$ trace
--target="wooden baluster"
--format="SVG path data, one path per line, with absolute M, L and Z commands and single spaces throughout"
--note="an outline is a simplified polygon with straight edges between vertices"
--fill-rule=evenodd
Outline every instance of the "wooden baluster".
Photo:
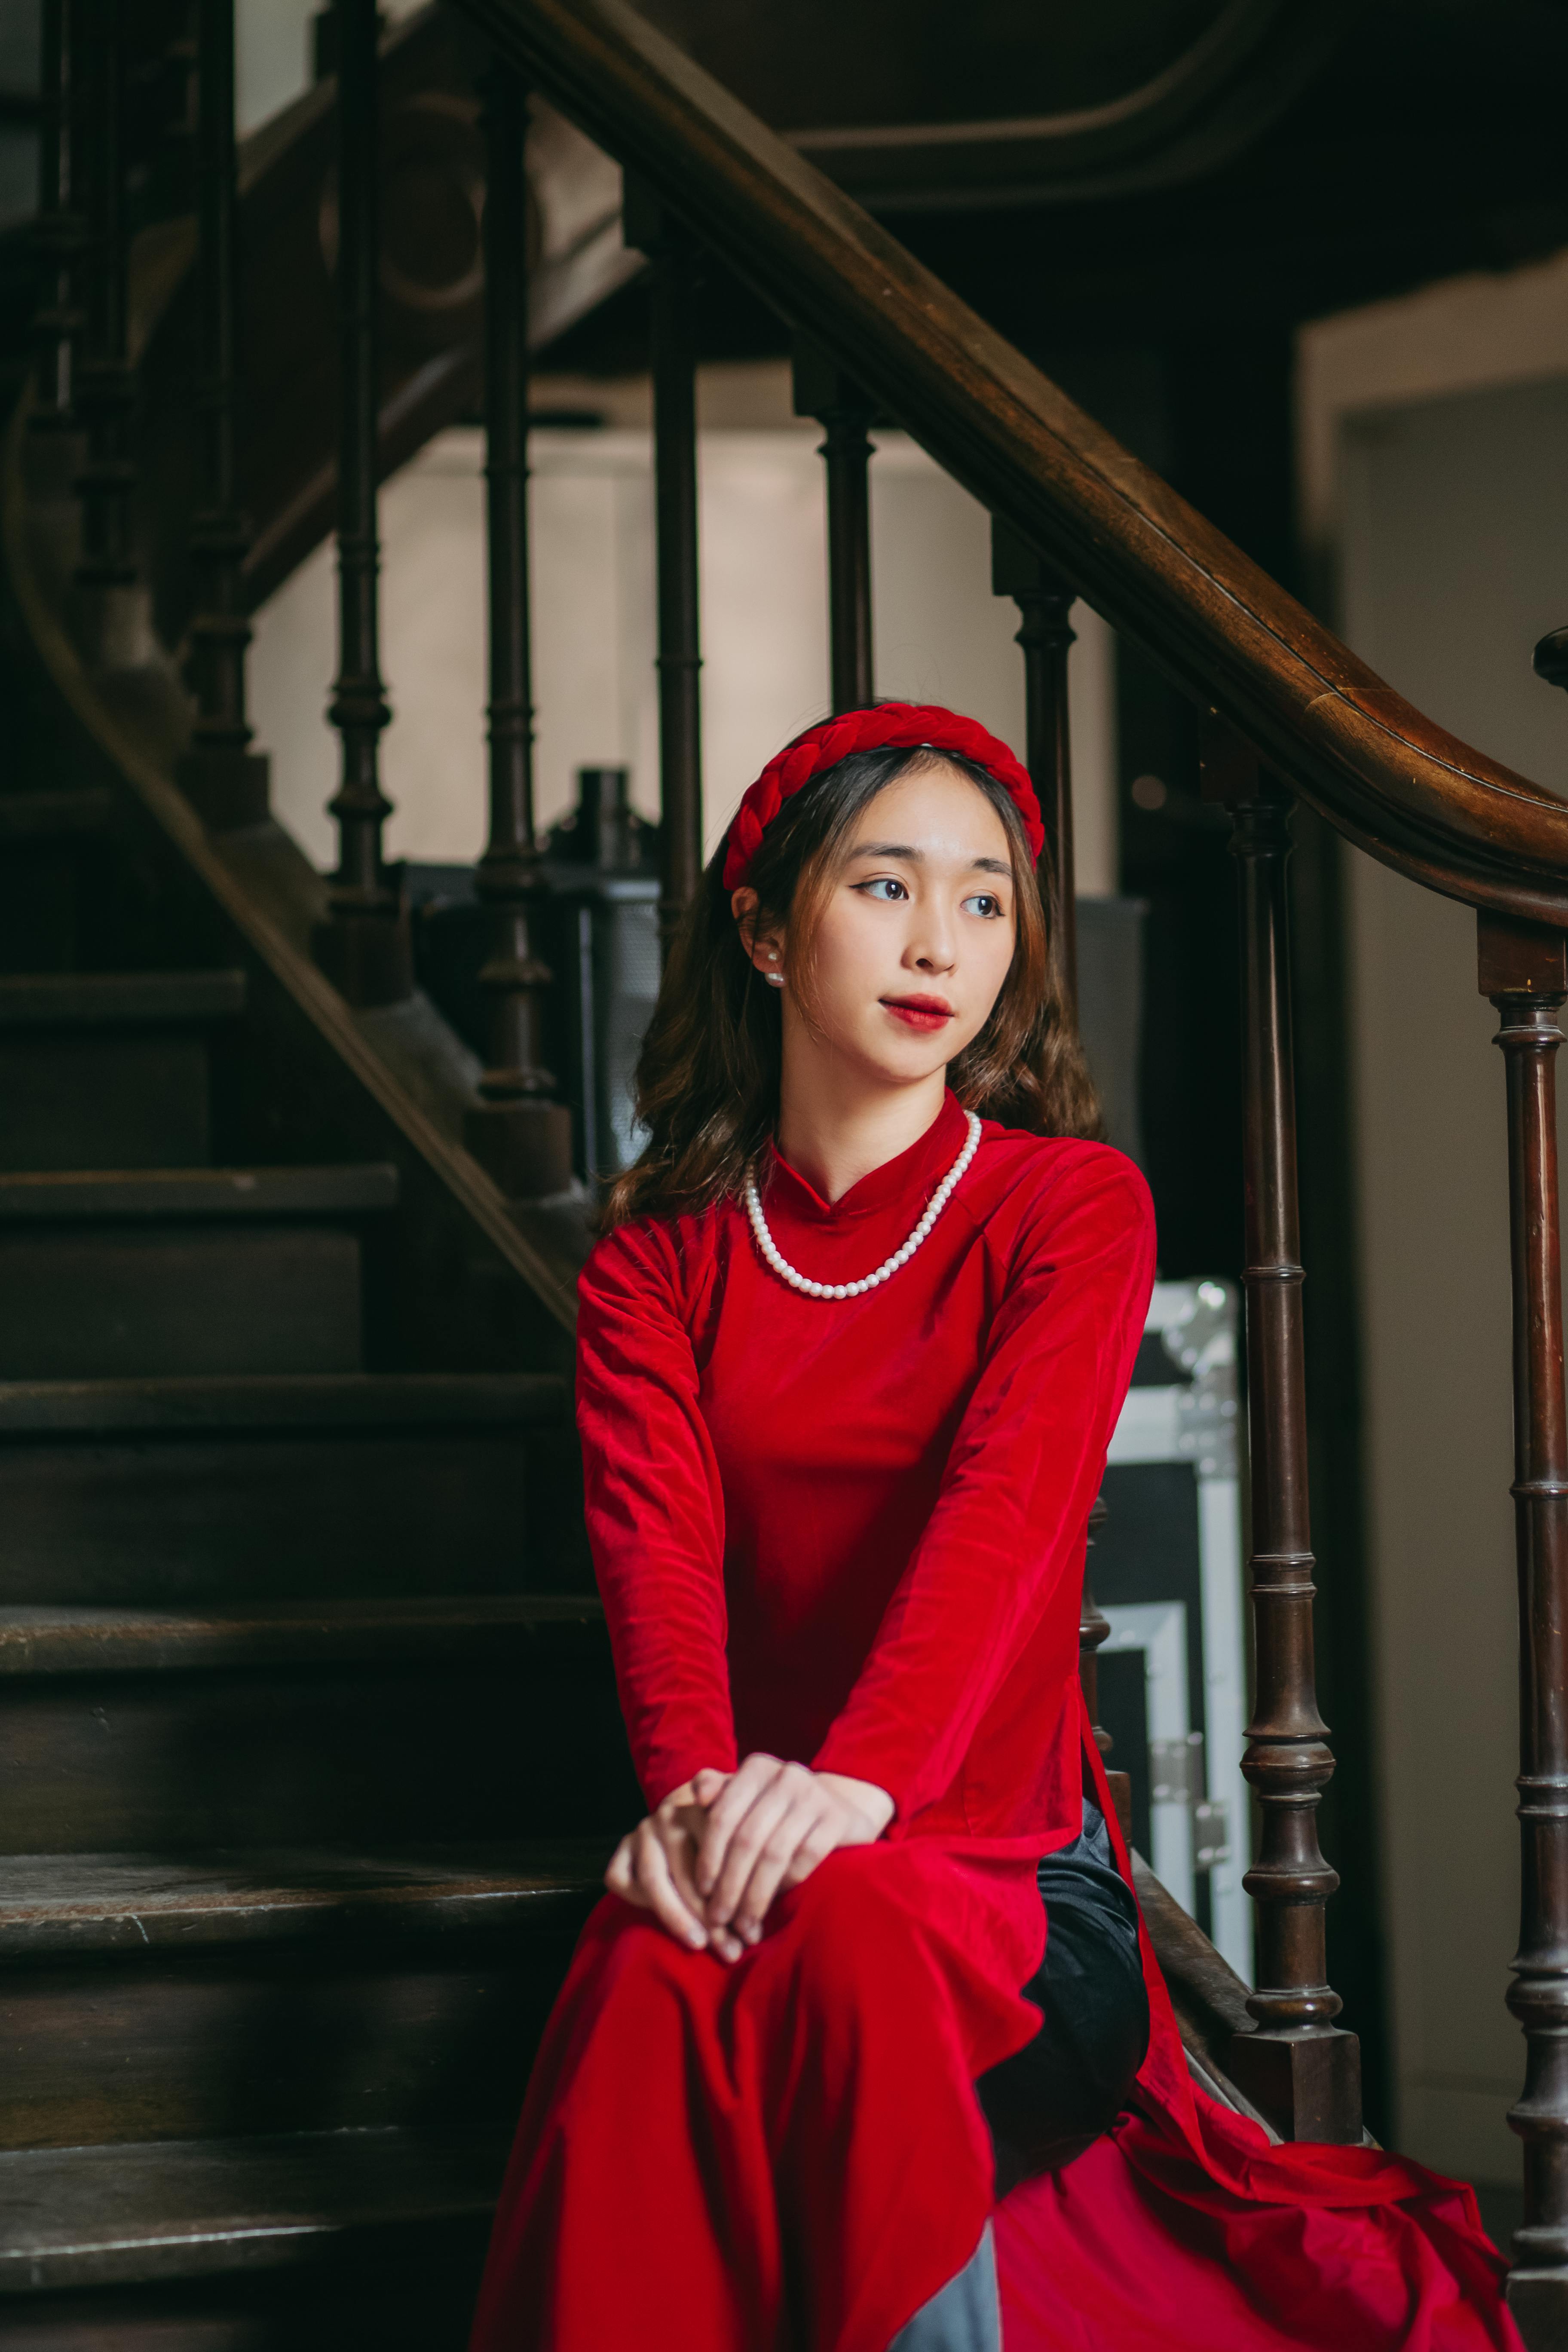
M 794 405 L 796 415 L 814 416 L 826 433 L 819 450 L 826 467 L 828 566 L 831 701 L 834 712 L 869 705 L 874 698 L 871 559 L 868 466 L 874 452 L 868 432 L 876 416 L 876 405 L 820 347 L 803 340 L 797 342 L 794 361 Z
M 1479 919 L 1479 988 L 1497 1007 L 1507 1081 L 1513 1355 L 1514 1507 L 1519 1587 L 1521 1729 L 1518 1786 L 1522 1864 L 1521 1931 L 1508 2004 L 1524 2031 L 1528 2049 L 1524 2087 L 1508 2119 L 1524 2144 L 1524 2211 L 1515 2240 L 1509 2300 L 1531 2346 L 1556 2345 L 1568 2334 L 1568 1410 L 1565 1406 L 1557 1155 L 1555 1057 L 1563 1037 L 1556 1017 L 1568 992 L 1564 935 L 1483 912 Z
M 268 814 L 268 761 L 251 750 L 246 704 L 246 652 L 250 640 L 242 569 L 250 533 L 237 505 L 236 423 L 239 276 L 237 147 L 235 131 L 235 0 L 200 0 L 197 25 L 197 168 L 200 232 L 200 329 L 203 350 L 198 397 L 205 439 L 205 500 L 194 518 L 190 544 L 198 597 L 190 626 L 190 678 L 197 706 L 191 746 L 179 763 L 178 782 L 209 825 L 221 829 L 256 824 Z
M 623 232 L 626 244 L 646 253 L 652 263 L 651 361 L 653 382 L 662 845 L 660 929 L 667 944 L 695 889 L 702 868 L 699 546 L 695 343 L 692 314 L 699 252 L 691 235 L 645 186 L 627 174 L 623 208 Z
M 133 387 L 127 350 L 128 297 L 122 176 L 123 43 L 121 0 L 78 0 L 70 54 L 79 62 L 82 100 L 75 152 L 85 183 L 87 291 L 83 351 L 75 390 L 75 406 L 88 435 L 87 461 L 77 481 L 82 502 L 82 536 L 72 595 L 72 625 L 89 661 L 108 668 L 130 665 L 146 656 L 145 611 L 138 590 L 129 515 L 134 471 L 130 454 L 130 422 Z
M 1039 802 L 1047 838 L 1041 867 L 1068 1002 L 1077 1002 L 1075 892 L 1068 670 L 1069 649 L 1077 635 L 1068 619 L 1076 593 L 1066 579 L 1002 519 L 994 517 L 992 530 L 993 593 L 1013 597 L 1022 619 L 1015 639 L 1025 654 L 1026 762 Z
M 43 431 L 72 425 L 73 371 L 84 320 L 75 299 L 74 274 L 80 258 L 83 226 L 74 205 L 81 173 L 72 155 L 73 110 L 76 100 L 73 74 L 72 0 L 44 0 L 40 30 L 40 81 L 44 112 L 37 236 L 40 264 L 40 303 L 34 321 L 37 345 L 37 397 L 30 422 Z
M 382 834 L 392 807 L 379 780 L 379 738 L 391 718 L 379 671 L 377 591 L 377 322 L 379 260 L 377 25 L 375 0 L 337 0 L 337 279 L 340 350 L 338 492 L 339 667 L 328 716 L 342 739 L 342 783 L 329 808 L 338 824 L 339 864 L 331 887 L 329 918 L 315 929 L 316 959 L 349 1002 L 362 1008 L 400 1001 L 412 992 L 412 968 L 407 913 L 383 864 Z
M 1320 1852 L 1315 1813 L 1334 1766 L 1315 1696 L 1304 1369 L 1286 886 L 1290 796 L 1261 772 L 1251 749 L 1222 725 L 1210 723 L 1204 747 L 1204 794 L 1230 809 L 1239 875 L 1243 995 L 1245 1241 L 1251 1505 L 1250 1586 L 1255 1624 L 1257 1698 L 1242 1768 L 1261 1805 L 1260 1853 L 1243 1881 L 1259 1907 L 1258 1989 L 1247 2002 L 1258 2026 L 1231 2042 L 1230 2071 L 1240 2086 L 1288 2137 L 1355 2143 L 1361 2139 L 1359 2041 L 1332 2023 L 1342 2004 L 1327 1982 L 1325 1905 L 1340 1880 Z
M 542 854 L 535 832 L 527 510 L 527 421 L 526 93 L 515 70 L 497 58 L 485 75 L 483 89 L 488 167 L 483 231 L 486 281 L 486 411 L 489 698 L 488 711 L 489 829 L 477 875 L 479 895 L 489 916 L 489 952 L 479 977 L 488 1007 L 487 1066 L 479 1081 L 480 1104 L 467 1114 L 465 1139 L 510 1199 L 536 1199 L 568 1190 L 573 1177 L 571 1111 L 552 1098 L 555 1082 L 542 1063 L 543 998 L 552 975 L 535 950 L 534 937 L 544 896 Z
M 1026 763 L 1040 805 L 1046 837 L 1039 869 L 1053 940 L 1070 1003 L 1076 1006 L 1077 975 L 1068 659 L 1076 634 L 1068 623 L 1074 593 L 1065 579 L 999 517 L 992 520 L 993 593 L 1013 597 L 1019 608 L 1022 623 L 1015 639 L 1025 654 Z M 1099 1724 L 1097 1654 L 1111 1629 L 1092 1596 L 1087 1551 L 1079 1630 L 1080 1678 L 1097 1745 L 1108 1756 L 1113 1742 Z M 1131 1843 L 1131 1779 L 1126 1771 L 1113 1770 L 1107 1774 L 1124 1835 Z M 1110 1515 L 1103 1495 L 1096 1498 L 1089 1521 L 1089 1550 Z

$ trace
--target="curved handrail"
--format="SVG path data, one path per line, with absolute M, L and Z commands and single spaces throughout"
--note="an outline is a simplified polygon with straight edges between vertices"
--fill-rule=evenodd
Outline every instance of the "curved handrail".
M 1079 202 L 1171 185 L 1222 165 L 1258 140 L 1320 69 L 1345 33 L 1361 0 L 1226 0 L 1213 19 L 1180 54 L 1148 79 L 1109 101 L 1047 116 L 790 130 L 789 144 L 831 169 L 835 181 L 885 211 L 989 205 L 1018 200 Z
M 648 183 L 740 276 L 825 342 L 955 478 L 1046 551 L 1091 604 L 1142 646 L 1183 689 L 1231 723 L 1342 834 L 1386 864 L 1447 896 L 1526 919 L 1568 929 L 1568 804 L 1448 735 L 1394 692 L 1284 590 L 1096 424 L 840 190 L 621 0 L 458 0 L 464 13 L 564 111 Z

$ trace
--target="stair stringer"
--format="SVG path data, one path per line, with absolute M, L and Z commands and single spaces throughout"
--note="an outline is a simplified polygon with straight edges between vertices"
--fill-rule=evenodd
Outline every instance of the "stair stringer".
M 189 735 L 191 707 L 166 656 L 145 632 L 142 661 L 118 672 L 89 672 L 66 625 L 64 584 L 69 576 L 69 501 L 39 494 L 29 460 L 28 394 L 10 420 L 0 473 L 0 559 L 30 666 L 44 688 L 42 715 L 68 772 L 110 789 L 114 828 L 131 854 L 180 905 L 207 961 L 239 964 L 249 977 L 247 1026 L 258 1089 L 269 1091 L 273 1155 L 388 1159 L 398 1168 L 404 1202 L 394 1221 L 405 1328 L 390 1344 L 386 1369 L 569 1370 L 575 1313 L 575 1276 L 589 1243 L 586 1200 L 574 1194 L 533 1209 L 510 1204 L 458 1139 L 475 1071 L 473 1058 L 424 997 L 382 1012 L 355 1013 L 319 971 L 308 951 L 310 925 L 325 909 L 326 885 L 283 828 L 271 822 L 237 835 L 211 835 L 174 782 L 174 763 Z

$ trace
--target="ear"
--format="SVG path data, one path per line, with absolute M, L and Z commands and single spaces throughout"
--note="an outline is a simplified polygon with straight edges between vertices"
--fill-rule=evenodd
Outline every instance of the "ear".
M 752 887 L 742 885 L 731 895 L 731 909 L 739 929 L 743 948 L 756 969 L 764 973 L 776 969 L 782 960 L 782 940 L 774 930 L 759 933 L 757 927 L 758 896 Z

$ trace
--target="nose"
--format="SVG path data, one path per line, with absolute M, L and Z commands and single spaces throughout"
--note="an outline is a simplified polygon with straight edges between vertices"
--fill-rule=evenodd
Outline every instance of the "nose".
M 956 960 L 956 942 L 950 919 L 934 908 L 927 910 L 925 919 L 906 950 L 905 961 L 921 971 L 932 974 L 951 971 Z

